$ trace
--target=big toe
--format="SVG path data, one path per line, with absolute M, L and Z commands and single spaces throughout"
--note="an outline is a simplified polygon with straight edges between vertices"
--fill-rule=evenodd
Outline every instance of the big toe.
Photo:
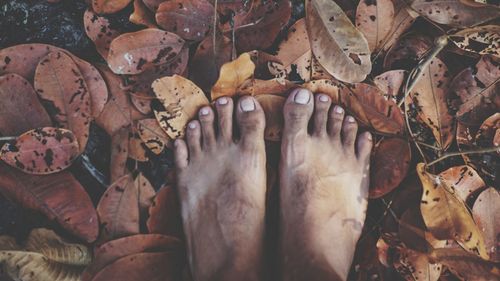
M 240 134 L 240 144 L 246 147 L 254 147 L 260 145 L 264 143 L 264 139 L 265 117 L 264 112 L 261 106 L 256 99 L 250 96 L 245 96 L 240 98 L 236 109 L 236 119 Z
M 297 135 L 307 135 L 309 121 L 313 112 L 314 106 L 313 95 L 309 90 L 305 89 L 295 89 L 289 96 L 285 104 L 284 109 L 284 123 L 283 137 L 288 138 L 293 137 Z

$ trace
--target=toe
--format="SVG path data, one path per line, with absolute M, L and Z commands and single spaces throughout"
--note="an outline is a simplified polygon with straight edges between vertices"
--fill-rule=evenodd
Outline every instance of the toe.
M 183 169 L 187 167 L 188 163 L 188 149 L 186 143 L 181 139 L 177 139 L 174 143 L 175 150 L 174 148 L 175 164 L 177 169 Z
M 250 96 L 245 96 L 239 99 L 236 112 L 236 116 L 240 134 L 240 143 L 244 146 L 254 146 L 258 144 L 262 144 L 264 139 L 265 117 L 263 110 L 261 106 L 256 99 Z
M 219 132 L 218 139 L 222 142 L 229 143 L 232 139 L 232 131 L 233 109 L 233 103 L 232 99 L 225 97 L 221 97 L 216 101 L 216 105 L 218 120 L 218 124 Z
M 212 149 L 215 145 L 215 140 L 214 123 L 213 125 L 214 119 L 214 113 L 211 107 L 208 106 L 202 107 L 199 112 L 199 120 L 201 124 L 202 141 L 202 145 L 204 150 L 208 150 Z
M 356 142 L 356 153 L 357 157 L 360 162 L 365 164 L 369 164 L 373 141 L 372 140 L 372 136 L 370 132 L 365 132 L 359 136 Z
M 341 106 L 337 105 L 336 105 L 330 110 L 329 114 L 328 127 L 328 132 L 331 138 L 336 141 L 340 143 L 340 137 L 344 115 L 344 110 Z
M 196 120 L 193 120 L 188 124 L 186 134 L 186 138 L 187 144 L 189 151 L 189 155 L 191 159 L 196 158 L 199 154 L 201 150 L 201 146 L 200 139 L 201 135 L 200 122 Z
M 314 113 L 314 135 L 319 136 L 325 136 L 327 132 L 326 128 L 327 126 L 327 121 L 328 111 L 330 107 L 331 103 L 331 102 L 330 98 L 326 95 L 322 94 L 320 94 L 316 96 L 316 97 Z
M 344 120 L 342 127 L 342 132 L 343 144 L 346 150 L 350 152 L 354 152 L 354 144 L 356 139 L 357 129 L 357 123 L 354 117 L 348 115 Z
M 310 119 L 313 111 L 313 98 L 312 94 L 309 90 L 305 89 L 294 89 L 290 94 L 285 104 L 284 109 L 284 123 L 283 137 L 293 137 L 297 135 L 302 134 L 307 135 L 308 125 Z

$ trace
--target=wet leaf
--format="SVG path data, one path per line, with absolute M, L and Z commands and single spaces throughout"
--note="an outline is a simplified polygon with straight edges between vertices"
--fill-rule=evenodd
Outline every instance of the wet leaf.
M 0 134 L 7 136 L 16 136 L 35 128 L 51 126 L 52 124 L 49 116 L 41 104 L 32 86 L 22 77 L 16 74 L 7 74 L 0 77 Z
M 149 218 L 147 222 L 147 226 L 150 233 L 162 234 L 180 238 L 184 237 L 182 221 L 180 210 L 180 206 L 175 188 L 171 186 L 163 186 L 157 193 L 149 210 Z
M 134 12 L 130 15 L 129 20 L 133 23 L 137 25 L 140 25 L 152 28 L 156 28 L 157 27 L 154 19 L 154 15 L 151 12 L 146 6 L 143 2 L 142 0 L 134 0 Z
M 175 33 L 186 40 L 199 41 L 203 40 L 208 35 L 212 25 L 213 25 L 214 7 L 206 0 L 173 0 L 164 2 L 161 4 L 156 12 L 156 21 L 161 28 L 167 31 Z
M 500 193 L 492 187 L 482 191 L 476 200 L 472 209 L 473 217 L 482 233 L 484 235 L 486 248 L 491 261 L 498 262 L 500 261 L 500 247 L 499 243 L 500 231 Z
M 200 107 L 209 103 L 203 92 L 193 83 L 189 80 L 177 75 L 169 77 L 165 77 L 157 80 L 153 83 L 152 87 L 157 97 L 163 105 L 166 111 L 155 110 L 154 113 L 160 125 L 166 132 L 169 137 L 173 139 L 183 137 L 185 128 L 188 122 L 195 117 Z
M 284 124 L 283 113 L 283 107 L 287 98 L 280 96 L 267 94 L 265 95 L 259 95 L 255 97 L 262 107 L 264 111 L 265 115 L 266 125 L 265 129 L 264 134 L 265 139 L 269 141 L 280 141 Z
M 6 163 L 27 173 L 36 174 L 49 174 L 58 172 L 65 169 L 70 166 L 73 161 L 79 154 L 79 147 L 75 137 L 72 132 L 68 130 L 49 127 L 45 127 L 28 131 L 17 138 L 14 142 L 5 144 L 0 150 L 0 158 Z
M 406 104 L 412 103 L 417 107 L 419 119 L 432 129 L 433 134 L 439 146 L 442 150 L 446 150 L 450 146 L 453 141 L 455 132 L 455 121 L 449 112 L 447 104 L 447 91 L 449 84 L 449 75 L 447 67 L 439 58 L 433 58 L 428 66 L 423 71 L 422 75 L 408 96 Z
M 395 14 L 393 0 L 363 0 L 358 3 L 356 14 L 356 26 L 359 30 L 366 38 L 371 52 L 376 52 L 383 46 L 384 40 L 389 34 L 393 26 Z
M 486 186 L 484 181 L 472 167 L 465 165 L 460 166 L 452 167 L 443 172 L 439 174 L 440 177 L 450 188 L 463 202 L 467 202 L 473 194 L 484 189 Z
M 427 172 L 423 163 L 417 164 L 417 171 L 423 186 L 423 192 L 420 206 L 423 217 L 428 230 L 433 234 L 435 238 L 443 240 L 448 239 L 454 239 L 466 250 L 488 260 L 488 254 L 485 248 L 484 239 L 480 231 L 464 203 L 453 191 L 449 185 L 438 176 L 433 175 Z
M 99 242 L 106 242 L 114 239 L 139 233 L 139 220 L 138 197 L 137 190 L 134 185 L 133 179 L 127 175 L 120 178 L 107 188 L 106 192 L 102 196 L 97 206 L 97 212 L 99 216 L 101 227 Z
M 246 80 L 251 78 L 254 74 L 255 68 L 256 67 L 249 53 L 242 53 L 236 60 L 229 62 L 225 64 L 221 67 L 219 77 L 216 83 L 212 88 L 211 93 L 211 99 L 215 100 L 220 97 L 225 96 L 231 97 L 236 95 L 238 87 L 243 84 Z
M 405 82 L 406 72 L 405 70 L 392 70 L 383 73 L 374 78 L 374 82 L 377 87 L 381 90 L 384 95 L 385 99 L 390 99 L 396 102 L 404 82 Z
M 110 182 L 114 182 L 125 175 L 130 174 L 126 165 L 129 153 L 128 151 L 129 147 L 129 128 L 125 127 L 118 130 L 111 138 L 111 145 L 110 178 Z
M 97 52 L 105 59 L 107 58 L 109 51 L 111 42 L 120 35 L 119 31 L 112 28 L 111 27 L 108 19 L 104 17 L 98 15 L 89 9 L 84 12 L 84 21 L 85 31 L 87 35 L 90 39 L 95 45 Z
M 370 187 L 369 194 L 370 198 L 378 198 L 394 190 L 403 180 L 406 176 L 410 167 L 411 153 L 410 144 L 405 140 L 397 138 L 386 138 L 376 145 L 372 153 L 370 176 Z
M 486 26 L 475 27 L 467 29 L 462 30 L 450 36 L 453 42 L 459 47 L 464 50 L 476 53 L 483 55 L 490 55 L 495 56 L 500 58 L 500 26 L 496 25 L 484 25 Z M 499 9 L 497 13 L 500 13 Z
M 162 129 L 158 123 L 157 119 L 145 119 L 137 121 L 137 125 L 138 123 L 137 129 L 139 136 L 145 145 L 154 153 L 158 155 L 162 152 L 165 148 L 170 146 L 170 139 L 166 133 Z
M 92 203 L 88 195 L 78 181 L 69 173 L 64 171 L 56 174 L 40 176 L 26 174 L 8 166 L 0 163 L 0 193 L 16 202 L 25 208 L 32 209 L 41 212 L 46 215 L 49 219 L 57 221 L 61 226 L 74 235 L 88 242 L 94 241 L 98 234 L 98 224 L 97 215 Z
M 91 101 L 88 87 L 78 67 L 70 57 L 61 51 L 57 51 L 50 53 L 40 61 L 36 69 L 34 87 L 39 97 L 43 99 L 45 104 L 50 104 L 51 112 L 49 112 L 58 126 L 71 130 L 75 135 L 79 145 L 80 152 L 83 152 L 87 143 L 89 135 L 89 128 L 92 117 Z
M 444 264 L 449 270 L 462 280 L 487 281 L 500 279 L 500 270 L 497 264 L 482 259 L 475 255 L 469 253 L 460 248 L 455 248 L 453 249 L 436 249 L 431 253 L 430 258 L 434 261 Z
M 313 54 L 322 66 L 332 75 L 339 80 L 350 83 L 363 81 L 371 70 L 370 50 L 366 38 L 354 26 L 342 10 L 334 1 L 322 0 L 309 0 L 306 4 L 306 23 Z
M 149 28 L 135 32 L 123 34 L 114 39 L 111 43 L 107 61 L 110 68 L 115 74 L 138 74 L 150 68 L 167 63 L 172 63 L 176 61 L 181 53 L 185 43 L 180 37 L 175 34 L 158 29 L 153 28 Z
M 125 8 L 132 1 L 130 0 L 92 0 L 92 7 L 95 12 L 99 14 L 112 14 L 117 12 Z

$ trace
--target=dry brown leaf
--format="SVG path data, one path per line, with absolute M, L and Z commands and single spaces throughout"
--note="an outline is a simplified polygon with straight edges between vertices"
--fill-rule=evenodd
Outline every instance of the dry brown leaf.
M 356 26 L 359 30 L 366 38 L 371 52 L 376 52 L 383 47 L 384 40 L 389 34 L 393 26 L 395 15 L 393 0 L 363 0 L 358 3 L 356 14 Z
M 149 180 L 141 172 L 136 178 L 134 183 L 138 193 L 138 199 L 139 209 L 141 217 L 141 223 L 143 220 L 143 218 L 147 218 L 148 214 L 150 208 L 153 203 L 153 200 L 156 194 L 156 192 Z
M 395 0 L 394 7 L 394 20 L 390 30 L 387 35 L 384 39 L 383 43 L 381 43 L 381 51 L 386 51 L 390 49 L 393 45 L 400 37 L 403 34 L 408 30 L 415 20 L 409 13 L 407 9 L 408 5 L 406 1 L 402 0 Z
M 49 116 L 41 104 L 32 86 L 22 77 L 16 74 L 7 74 L 0 77 L 0 108 L 0 134 L 7 136 L 17 136 L 31 129 L 42 127 L 47 127 L 53 125 Z
M 249 53 L 242 53 L 236 60 L 229 62 L 225 64 L 221 67 L 219 77 L 216 83 L 212 88 L 211 93 L 211 99 L 215 100 L 220 97 L 225 96 L 231 97 L 236 95 L 238 87 L 243 84 L 246 80 L 251 78 L 254 74 L 255 68 L 256 67 Z
M 151 12 L 146 6 L 142 0 L 134 0 L 134 11 L 130 16 L 129 18 L 130 22 L 135 23 L 133 24 L 145 26 L 151 28 L 155 28 L 157 27 L 154 19 L 154 15 Z
M 264 134 L 265 139 L 269 141 L 280 141 L 282 136 L 282 132 L 284 124 L 283 111 L 283 107 L 287 98 L 280 96 L 267 94 L 265 95 L 259 95 L 255 97 L 262 107 L 264 111 L 265 115 L 266 125 L 265 129 Z
M 450 239 L 456 240 L 464 249 L 485 259 L 488 259 L 488 253 L 486 250 L 483 236 L 464 203 L 441 177 L 433 175 L 427 172 L 423 163 L 417 164 L 417 171 L 423 187 L 423 192 L 420 206 L 423 218 L 428 230 L 432 233 L 435 238 L 443 240 Z
M 244 82 L 236 91 L 238 95 L 251 95 L 255 96 L 260 95 L 280 95 L 285 96 L 290 89 L 297 87 L 297 85 L 287 80 L 281 79 L 262 80 L 258 79 L 249 79 Z
M 475 140 L 475 144 L 479 146 L 485 147 L 500 146 L 498 139 L 499 134 L 500 130 L 500 113 L 496 113 L 486 119 L 480 127 L 476 134 Z
M 404 70 L 390 70 L 379 75 L 374 78 L 374 83 L 383 93 L 385 98 L 393 100 L 395 102 L 397 102 L 397 98 L 402 88 L 404 81 L 405 83 L 406 71 Z
M 499 242 L 500 232 L 500 194 L 495 188 L 491 187 L 481 192 L 481 193 L 476 200 L 472 209 L 473 217 L 484 236 L 485 240 L 486 249 L 490 257 L 490 260 L 496 262 L 500 262 L 500 246 Z
M 461 280 L 487 281 L 498 280 L 500 279 L 500 270 L 497 264 L 482 259 L 459 248 L 454 248 L 452 249 L 435 249 L 430 255 L 430 259 L 436 262 L 442 263 L 444 265 Z
M 59 172 L 69 167 L 79 154 L 79 147 L 75 137 L 71 131 L 63 129 L 48 127 L 44 127 L 29 131 L 21 135 L 13 142 L 5 144 L 0 150 L 0 158 L 6 163 L 27 173 L 36 174 L 49 174 Z
M 19 250 L 23 249 L 19 246 L 15 238 L 7 235 L 4 235 L 0 236 L 0 251 L 11 250 Z
M 176 75 L 169 77 L 165 77 L 157 80 L 153 83 L 152 87 L 157 97 L 164 107 L 165 111 L 154 110 L 156 118 L 161 126 L 170 138 L 175 139 L 185 136 L 184 135 L 185 128 L 188 122 L 196 116 L 199 109 L 201 107 L 208 104 L 208 101 L 202 90 L 189 80 L 181 76 Z
M 129 174 L 129 172 L 126 165 L 128 157 L 129 137 L 129 127 L 119 129 L 111 138 L 110 175 L 110 182 L 114 182 L 125 175 Z
M 129 132 L 129 145 L 128 154 L 129 158 L 133 159 L 137 161 L 144 162 L 149 160 L 149 157 L 147 155 L 147 150 L 141 139 L 139 135 L 139 133 L 136 128 L 137 126 L 135 122 L 134 121 L 134 125 L 130 127 Z
M 149 218 L 147 222 L 147 227 L 150 233 L 162 234 L 180 238 L 184 237 L 183 232 L 183 228 L 180 208 L 180 204 L 178 201 L 177 193 L 174 187 L 170 186 L 163 186 L 157 193 L 149 210 Z
M 132 1 L 130 0 L 92 0 L 92 7 L 95 12 L 99 14 L 112 14 L 117 12 L 125 8 Z
M 418 34 L 408 33 L 403 36 L 396 41 L 388 51 L 386 55 L 385 55 L 383 67 L 388 70 L 391 69 L 397 69 L 401 68 L 404 69 L 408 68 L 408 65 L 414 65 L 418 63 L 422 58 L 432 47 L 432 41 L 430 37 L 424 35 Z
M 452 143 L 455 135 L 455 121 L 449 111 L 447 104 L 447 91 L 450 80 L 447 66 L 438 58 L 433 58 L 428 66 L 422 72 L 421 76 L 406 99 L 407 109 L 410 108 L 409 104 L 413 103 L 417 109 L 419 119 L 432 129 L 433 134 L 439 146 L 442 150 L 446 150 Z
M 405 280 L 410 281 L 418 280 L 437 281 L 441 274 L 442 268 L 442 264 L 436 264 L 430 263 L 429 259 L 426 254 L 422 253 L 406 248 L 398 247 L 398 258 L 393 264 L 395 268 L 402 276 Z
M 439 174 L 440 177 L 463 202 L 467 202 L 470 197 L 477 192 L 482 190 L 486 187 L 485 183 L 475 170 L 471 167 L 466 165 L 460 166 L 452 167 L 444 171 Z
M 314 55 L 321 65 L 332 75 L 339 80 L 350 83 L 363 81 L 371 70 L 370 50 L 366 38 L 354 26 L 342 10 L 334 1 L 324 0 L 308 0 L 306 3 L 306 23 L 312 51 Z
M 332 99 L 332 103 L 335 104 L 339 104 L 340 102 L 340 96 L 339 85 L 341 84 L 336 82 L 336 81 L 329 79 L 322 79 L 320 80 L 313 80 L 302 85 L 302 87 L 309 90 L 313 93 L 322 93 L 327 95 Z
M 138 74 L 148 69 L 164 64 L 175 63 L 183 50 L 185 44 L 184 40 L 175 34 L 158 29 L 152 28 L 148 28 L 140 31 L 123 34 L 114 39 L 111 43 L 107 61 L 110 68 L 115 74 Z
M 98 15 L 89 9 L 84 12 L 84 21 L 85 31 L 87 35 L 94 44 L 98 53 L 105 59 L 107 58 L 109 51 L 110 45 L 113 40 L 120 35 L 120 31 L 111 28 L 110 24 L 107 18 Z
M 160 154 L 166 147 L 170 147 L 170 143 L 171 143 L 170 139 L 166 133 L 162 129 L 158 123 L 157 119 L 144 119 L 137 122 L 137 129 L 139 136 L 145 145 L 155 154 Z
M 460 48 L 467 51 L 477 53 L 483 55 L 491 55 L 500 58 L 500 26 L 496 25 L 484 25 L 486 26 L 475 27 L 462 30 L 450 36 L 451 40 Z M 497 11 L 500 13 L 500 10 Z

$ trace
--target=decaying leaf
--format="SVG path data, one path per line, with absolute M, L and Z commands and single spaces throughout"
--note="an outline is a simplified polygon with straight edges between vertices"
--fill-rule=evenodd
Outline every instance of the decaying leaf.
M 216 100 L 218 98 L 223 96 L 227 96 L 231 97 L 235 95 L 238 88 L 241 85 L 248 79 L 249 79 L 254 75 L 255 67 L 256 67 L 249 53 L 243 53 L 235 60 L 227 63 L 222 66 L 220 70 L 219 78 L 215 84 L 212 88 L 211 92 L 211 96 L 212 100 Z
M 111 14 L 119 11 L 125 8 L 131 1 L 132 0 L 92 0 L 92 7 L 95 12 L 99 14 Z
M 166 111 L 153 110 L 160 125 L 166 132 L 170 138 L 175 139 L 184 136 L 184 131 L 188 122 L 196 116 L 199 109 L 201 107 L 208 104 L 208 101 L 202 90 L 189 80 L 175 74 L 174 76 L 161 78 L 152 83 L 152 87 L 157 97 L 163 105 Z
M 390 30 L 388 34 L 380 45 L 381 47 L 381 51 L 386 51 L 390 49 L 393 45 L 399 38 L 411 26 L 415 20 L 408 12 L 408 4 L 406 1 L 396 0 L 394 4 L 394 20 Z
M 207 0 L 173 0 L 164 2 L 161 4 L 156 12 L 156 21 L 160 27 L 167 31 L 175 33 L 186 40 L 200 41 L 207 36 L 213 24 L 214 8 Z
M 16 74 L 7 74 L 0 77 L 0 134 L 7 136 L 17 136 L 31 129 L 42 127 L 47 127 L 53 125 L 49 116 L 41 104 L 32 86 L 22 77 Z
M 395 13 L 394 12 L 394 5 L 392 0 L 363 0 L 359 2 L 356 13 L 356 26 L 366 38 L 371 52 L 376 52 L 381 48 L 385 38 L 387 37 L 393 26 Z
M 420 253 L 416 251 L 406 248 L 398 247 L 399 258 L 394 262 L 394 266 L 397 271 L 402 275 L 404 279 L 409 281 L 420 280 L 437 281 L 441 275 L 442 265 L 430 263 L 429 259 L 426 254 Z
M 111 43 L 107 61 L 110 68 L 115 74 L 138 74 L 150 68 L 167 63 L 175 62 L 184 47 L 185 41 L 176 34 L 153 28 L 149 28 L 135 32 L 123 34 L 114 39 Z
M 136 178 L 134 182 L 136 189 L 137 187 L 139 209 L 141 217 L 141 222 L 143 218 L 147 218 L 148 214 L 150 208 L 153 203 L 153 200 L 156 194 L 155 190 L 148 179 L 141 172 Z
M 49 127 L 45 127 L 28 131 L 17 138 L 14 142 L 5 144 L 0 150 L 0 159 L 4 161 L 8 164 L 25 172 L 33 174 L 46 174 L 55 173 L 65 169 L 70 166 L 72 162 L 79 154 L 79 147 L 75 137 L 72 132 L 68 130 Z
M 265 95 L 258 95 L 255 97 L 264 110 L 266 122 L 266 127 L 264 132 L 264 136 L 266 140 L 271 141 L 280 141 L 284 124 L 283 113 L 283 107 L 287 98 L 280 96 L 267 94 Z
M 466 250 L 488 260 L 488 252 L 486 251 L 484 239 L 480 231 L 464 203 L 441 177 L 433 175 L 427 172 L 423 163 L 417 164 L 417 171 L 423 187 L 423 192 L 420 206 L 423 218 L 428 230 L 433 234 L 435 238 L 443 240 L 448 239 L 454 239 Z
M 71 130 L 75 135 L 79 145 L 80 152 L 83 152 L 87 143 L 89 135 L 89 128 L 92 114 L 90 94 L 86 83 L 78 67 L 70 57 L 61 51 L 57 51 L 50 53 L 40 61 L 36 69 L 35 80 L 35 89 L 38 95 L 43 99 L 45 104 L 50 104 L 51 111 L 50 114 L 58 126 Z
M 497 264 L 482 259 L 475 255 L 469 253 L 460 248 L 455 248 L 451 249 L 435 249 L 430 255 L 430 259 L 436 262 L 441 263 L 462 280 L 486 281 L 497 280 L 500 278 L 500 269 Z
M 495 146 L 499 146 L 499 140 L 498 138 L 500 130 L 500 113 L 496 113 L 486 119 L 480 127 L 477 132 L 475 138 L 475 144 L 481 146 L 490 147 Z
M 467 29 L 462 30 L 454 34 L 450 37 L 455 44 L 464 50 L 477 53 L 483 55 L 491 55 L 500 58 L 500 26 L 496 25 L 484 25 L 486 26 L 475 27 Z M 497 13 L 500 13 L 499 9 Z
M 490 187 L 481 193 L 476 200 L 472 209 L 473 217 L 484 236 L 486 248 L 491 261 L 498 262 L 500 261 L 500 243 L 499 239 L 500 235 L 500 193 L 492 187 Z
M 125 175 L 129 174 L 129 172 L 126 165 L 129 153 L 128 154 L 129 144 L 129 127 L 119 129 L 111 138 L 110 175 L 110 182 L 114 182 Z
M 149 210 L 149 218 L 147 222 L 147 226 L 150 233 L 162 234 L 181 238 L 183 235 L 183 228 L 180 210 L 180 206 L 175 188 L 171 186 L 163 186 L 157 193 Z
M 322 0 L 308 0 L 306 3 L 306 23 L 312 51 L 314 55 L 321 65 L 332 75 L 339 80 L 350 83 L 363 81 L 371 70 L 370 50 L 366 38 L 354 26 L 342 10 L 334 1 Z
M 130 127 L 129 134 L 129 145 L 128 156 L 132 159 L 142 162 L 148 161 L 149 157 L 147 155 L 147 150 L 140 137 L 138 132 L 136 128 L 137 126 L 134 121 L 134 125 Z
M 408 33 L 399 38 L 395 42 L 392 46 L 388 51 L 384 59 L 384 69 L 408 69 L 408 64 L 411 67 L 418 64 L 422 58 L 432 47 L 432 41 L 430 37 L 424 35 L 418 34 Z
M 478 191 L 483 190 L 486 186 L 484 181 L 472 167 L 465 165 L 459 166 L 452 167 L 443 172 L 439 174 L 440 177 L 450 188 L 463 202 L 467 202 L 470 197 Z
M 406 70 L 392 70 L 383 73 L 374 78 L 374 82 L 377 87 L 381 90 L 385 98 L 393 100 L 395 102 L 397 102 L 397 98 L 405 81 L 406 74 Z
M 156 28 L 157 27 L 154 20 L 154 16 L 151 12 L 146 6 L 142 0 L 134 0 L 134 12 L 130 15 L 129 20 L 133 23 L 137 25 L 140 25 L 152 28 Z
M 158 123 L 157 119 L 145 119 L 137 121 L 137 129 L 139 136 L 143 142 L 152 152 L 156 154 L 160 154 L 165 148 L 170 146 L 170 139 L 166 133 L 162 129 Z
M 297 87 L 297 85 L 287 80 L 283 79 L 276 79 L 265 80 L 255 79 L 250 79 L 245 81 L 236 91 L 239 95 L 250 95 L 254 96 L 263 95 L 278 95 L 285 96 L 289 91 L 289 90 Z
M 92 242 L 97 238 L 98 232 L 98 224 L 97 215 L 92 203 L 88 195 L 78 181 L 69 173 L 65 171 L 55 174 L 41 176 L 29 175 L 8 166 L 4 164 L 0 163 L 0 192 L 6 197 L 11 199 L 26 208 L 33 209 L 41 212 L 51 219 L 55 220 L 64 228 L 76 236 L 88 242 Z
M 84 12 L 84 21 L 85 31 L 87 35 L 90 39 L 95 45 L 97 52 L 105 59 L 107 58 L 109 51 L 110 45 L 113 40 L 120 35 L 120 32 L 110 27 L 109 20 L 104 17 L 98 15 L 89 9 Z
M 139 233 L 139 220 L 138 197 L 137 190 L 134 185 L 133 179 L 128 175 L 122 177 L 112 184 L 108 188 L 99 201 L 97 208 L 97 212 L 99 216 L 101 227 L 99 242 L 106 242 L 118 238 Z

